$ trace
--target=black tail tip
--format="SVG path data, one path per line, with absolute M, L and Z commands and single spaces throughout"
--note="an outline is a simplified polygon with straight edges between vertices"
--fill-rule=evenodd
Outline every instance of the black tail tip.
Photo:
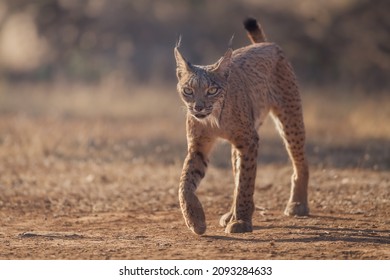
M 258 24 L 256 19 L 251 17 L 249 17 L 245 19 L 243 23 L 246 30 L 250 32 L 253 31 L 257 30 L 258 28 Z

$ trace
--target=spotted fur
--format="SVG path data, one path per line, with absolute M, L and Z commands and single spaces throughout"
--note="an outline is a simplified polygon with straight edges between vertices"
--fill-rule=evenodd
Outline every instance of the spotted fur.
M 244 22 L 252 44 L 234 51 L 230 48 L 215 64 L 204 66 L 194 65 L 188 62 L 181 54 L 177 45 L 174 50 L 177 66 L 178 92 L 187 108 L 187 131 L 188 153 L 184 163 L 179 189 L 179 201 L 186 225 L 195 233 L 200 235 L 205 233 L 206 229 L 205 215 L 201 204 L 195 192 L 200 182 L 205 175 L 208 164 L 208 156 L 217 138 L 227 139 L 232 145 L 231 156 L 235 186 L 233 202 L 229 212 L 221 217 L 220 222 L 227 233 L 239 233 L 252 231 L 252 216 L 255 208 L 253 198 L 257 166 L 257 158 L 259 143 L 258 131 L 266 116 L 270 113 L 282 137 L 293 166 L 290 197 L 284 214 L 303 216 L 309 213 L 307 194 L 309 172 L 304 150 L 305 135 L 300 96 L 294 73 L 281 48 L 273 43 L 267 42 L 264 33 L 255 19 Z

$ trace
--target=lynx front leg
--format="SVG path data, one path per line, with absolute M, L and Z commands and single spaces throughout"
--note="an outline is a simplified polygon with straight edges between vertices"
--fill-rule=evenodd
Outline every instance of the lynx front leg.
M 181 210 L 186 224 L 193 232 L 199 235 L 203 234 L 206 230 L 205 215 L 201 204 L 195 192 L 201 180 L 205 175 L 208 163 L 206 156 L 206 152 L 197 150 L 190 149 L 185 160 L 180 181 L 179 192 L 179 198 Z
M 244 141 L 245 145 L 238 145 L 233 148 L 232 157 L 233 168 L 235 180 L 235 186 L 233 204 L 230 212 L 229 212 L 222 217 L 220 221 L 221 225 L 226 225 L 225 233 L 235 233 L 252 232 L 252 217 L 254 210 L 254 203 L 253 201 L 254 189 L 257 167 L 257 161 L 258 139 L 257 135 L 247 141 Z
M 236 182 L 239 179 L 236 179 L 236 174 L 240 167 L 238 166 L 240 162 L 239 159 L 239 152 L 232 144 L 231 149 L 231 161 L 232 167 L 233 177 L 235 181 L 235 186 L 237 185 Z M 221 217 L 219 222 L 220 226 L 224 227 L 228 226 L 227 225 L 230 221 L 233 215 L 233 204 L 231 208 L 231 209 Z

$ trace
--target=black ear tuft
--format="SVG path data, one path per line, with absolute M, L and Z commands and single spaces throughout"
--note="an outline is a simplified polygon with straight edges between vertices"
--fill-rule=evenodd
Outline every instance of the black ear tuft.
M 250 32 L 253 31 L 257 30 L 258 28 L 258 24 L 256 19 L 251 17 L 249 17 L 245 19 L 243 23 L 246 30 Z

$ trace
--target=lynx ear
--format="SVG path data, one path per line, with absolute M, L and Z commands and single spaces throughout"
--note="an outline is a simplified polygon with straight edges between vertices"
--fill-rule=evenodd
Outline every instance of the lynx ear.
M 230 47 L 221 58 L 213 65 L 212 70 L 214 72 L 215 72 L 222 74 L 227 79 L 230 73 L 230 69 L 231 59 L 233 51 Z
M 176 73 L 178 78 L 180 80 L 184 73 L 188 72 L 191 70 L 191 66 L 181 54 L 178 49 L 178 47 L 177 45 L 174 49 L 174 53 L 176 61 L 177 68 L 176 69 Z

